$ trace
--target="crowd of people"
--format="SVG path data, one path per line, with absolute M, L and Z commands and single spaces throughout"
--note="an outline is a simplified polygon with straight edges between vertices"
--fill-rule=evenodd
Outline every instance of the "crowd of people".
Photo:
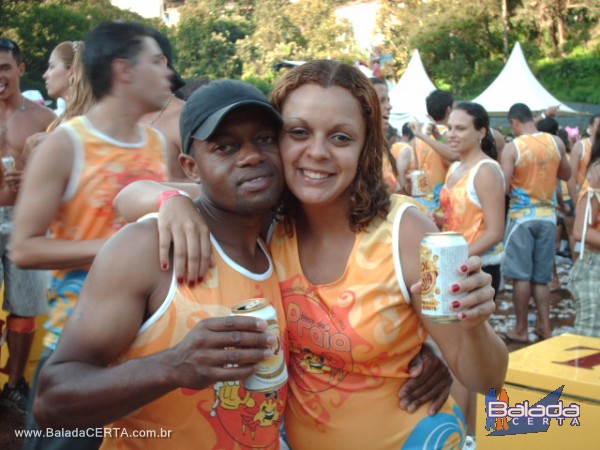
M 390 107 L 386 80 L 368 78 L 352 65 L 330 60 L 310 61 L 283 74 L 269 98 L 249 84 L 235 80 L 212 81 L 184 99 L 177 93 L 185 83 L 174 68 L 171 44 L 159 30 L 128 22 L 107 22 L 92 30 L 84 41 L 62 42 L 52 51 L 44 78 L 49 96 L 67 100 L 61 115 L 22 97 L 19 81 L 25 70 L 20 46 L 11 39 L 0 38 L 0 152 L 15 163 L 0 170 L 4 301 L 7 318 L 8 380 L 0 396 L 0 405 L 26 414 L 28 429 L 101 427 L 129 430 L 117 436 L 104 432 L 83 438 L 39 436 L 27 438 L 26 448 L 124 448 L 133 432 L 168 429 L 170 444 L 179 448 L 309 448 L 402 448 L 434 439 L 447 448 L 462 448 L 474 429 L 474 393 L 501 389 L 508 364 L 507 341 L 528 342 L 528 303 L 532 296 L 539 312 L 535 330 L 542 339 L 550 337 L 549 292 L 556 246 L 558 210 L 576 258 L 571 283 L 577 306 L 576 331 L 600 337 L 600 314 L 592 296 L 600 281 L 596 261 L 600 252 L 600 116 L 589 121 L 591 138 L 570 148 L 547 123 L 541 123 L 524 104 L 516 103 L 507 114 L 515 138 L 507 144 L 482 106 L 471 102 L 456 103 L 451 92 L 435 90 L 425 99 L 431 123 L 407 123 L 399 137 L 389 123 Z M 470 257 L 455 268 L 465 279 L 445 288 L 453 294 L 454 322 L 438 323 L 421 313 L 420 242 L 426 234 L 441 230 L 463 233 Z M 285 353 L 289 382 L 261 392 L 246 389 L 243 381 L 278 350 Z M 502 337 L 488 323 L 503 276 L 512 279 L 516 326 Z M 267 297 L 277 312 L 280 333 L 274 336 L 263 319 L 230 315 L 233 307 L 245 299 Z M 24 376 L 38 317 L 47 314 L 42 355 L 30 388 Z M 147 438 L 143 448 L 162 448 L 162 440 Z

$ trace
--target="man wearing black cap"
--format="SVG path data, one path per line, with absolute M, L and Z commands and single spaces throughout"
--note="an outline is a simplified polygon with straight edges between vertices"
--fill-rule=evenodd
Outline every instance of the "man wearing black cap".
M 152 437 L 168 437 L 168 446 L 174 448 L 218 448 L 251 447 L 278 448 L 281 419 L 285 403 L 287 385 L 275 386 L 266 392 L 249 391 L 241 381 L 251 375 L 258 363 L 274 355 L 274 349 L 287 349 L 285 321 L 282 310 L 279 288 L 271 258 L 259 236 L 265 215 L 278 203 L 284 184 L 277 138 L 282 119 L 259 89 L 238 81 L 221 80 L 201 88 L 190 97 L 182 112 L 180 128 L 184 153 L 179 158 L 187 176 L 203 187 L 196 204 L 211 230 L 211 246 L 216 262 L 201 282 L 178 283 L 172 271 L 162 271 L 158 263 L 159 239 L 155 218 L 129 225 L 111 238 L 96 257 L 76 308 L 57 348 L 40 375 L 40 387 L 34 410 L 41 424 L 55 428 L 70 427 L 97 427 L 113 422 L 104 433 L 104 448 L 122 447 L 126 438 L 142 434 L 149 438 L 135 443 L 142 448 L 164 448 L 166 441 Z M 261 319 L 231 315 L 232 307 L 246 299 L 268 297 L 278 314 L 280 330 L 278 335 L 267 333 L 267 322 Z
M 172 95 L 169 97 L 160 110 L 145 114 L 140 121 L 160 131 L 165 135 L 167 142 L 167 154 L 166 161 L 169 180 L 186 182 L 190 181 L 185 174 L 178 161 L 179 155 L 181 152 L 181 141 L 179 135 L 179 118 L 185 102 L 180 98 L 176 96 L 176 92 L 186 84 L 173 65 L 173 54 L 171 45 L 168 38 L 165 34 L 154 28 L 149 28 L 150 33 L 159 44 L 167 63 L 167 67 L 172 71 L 171 82 L 171 87 Z

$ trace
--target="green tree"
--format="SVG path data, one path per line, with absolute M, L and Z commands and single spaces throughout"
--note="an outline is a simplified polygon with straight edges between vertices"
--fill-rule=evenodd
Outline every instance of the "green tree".
M 181 73 L 184 77 L 241 78 L 243 62 L 237 52 L 236 43 L 252 32 L 253 28 L 252 24 L 234 8 L 227 8 L 227 2 L 200 2 L 184 7 L 181 11 L 182 20 L 179 25 L 173 42 L 178 56 L 177 67 L 182 69 Z
M 289 2 L 282 0 L 265 0 L 257 3 L 253 17 L 255 28 L 254 32 L 238 43 L 238 51 L 244 61 L 244 77 L 262 77 L 273 80 L 275 76 L 273 66 L 277 61 L 295 59 L 299 52 L 306 44 L 300 29 L 293 24 L 286 12 Z
M 279 75 L 273 70 L 276 63 L 285 60 L 303 60 L 328 57 L 351 60 L 357 51 L 350 25 L 337 19 L 334 14 L 334 8 L 343 2 L 331 0 L 304 0 L 293 3 L 283 0 L 266 0 L 257 2 L 254 14 L 255 32 L 240 43 L 239 49 L 244 61 L 244 76 L 261 76 L 273 80 Z
M 564 52 L 570 33 L 578 28 L 577 25 L 582 21 L 597 23 L 600 13 L 600 0 L 533 0 L 521 3 L 514 11 L 512 22 L 518 27 L 529 31 L 529 37 L 535 39 L 536 43 L 557 54 Z
M 35 1 L 11 0 L 1 4 L 0 14 L 3 18 L 0 27 L 1 35 L 11 37 L 21 45 L 24 55 L 26 67 L 26 73 L 21 82 L 23 90 L 30 89 L 37 89 L 44 93 L 44 84 L 42 76 L 46 69 L 48 59 L 52 50 L 58 43 L 68 40 L 80 40 L 84 38 L 88 31 L 103 21 L 117 19 L 140 21 L 150 25 L 158 22 L 145 20 L 136 13 L 122 10 L 112 5 L 109 0 L 77 0 L 73 1 L 57 0 Z

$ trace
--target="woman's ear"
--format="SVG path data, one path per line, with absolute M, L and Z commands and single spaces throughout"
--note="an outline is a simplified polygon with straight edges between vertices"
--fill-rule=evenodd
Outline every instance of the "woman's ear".
M 184 172 L 188 178 L 197 183 L 201 183 L 202 180 L 200 175 L 198 166 L 195 160 L 191 155 L 182 153 L 179 156 L 179 162 Z

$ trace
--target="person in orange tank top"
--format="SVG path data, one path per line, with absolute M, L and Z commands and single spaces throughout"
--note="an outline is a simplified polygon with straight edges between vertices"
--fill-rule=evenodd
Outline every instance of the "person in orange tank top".
M 378 126 L 381 112 L 376 94 L 364 76 L 352 66 L 333 61 L 316 60 L 286 72 L 272 92 L 272 102 L 282 115 L 284 122 L 280 143 L 287 186 L 292 195 L 284 199 L 282 211 L 285 220 L 277 228 L 269 246 L 277 262 L 290 338 L 290 395 L 286 426 L 292 448 L 367 448 L 369 442 L 380 448 L 408 448 L 436 435 L 437 419 L 456 431 L 444 441 L 450 446 L 458 446 L 463 432 L 460 415 L 449 400 L 436 420 L 417 411 L 414 416 L 402 414 L 389 399 L 404 382 L 409 355 L 419 350 L 426 332 L 430 333 L 439 346 L 454 374 L 471 389 L 487 392 L 490 386 L 501 384 L 507 360 L 506 348 L 484 319 L 494 310 L 492 288 L 483 302 L 469 295 L 454 303 L 460 323 L 448 324 L 434 323 L 421 314 L 419 293 L 407 288 L 420 280 L 420 265 L 413 262 L 418 259 L 421 238 L 436 227 L 406 196 L 386 195 L 381 173 L 383 135 Z M 447 288 L 459 293 L 461 284 Z M 471 260 L 478 268 L 479 257 Z
M 555 252 L 556 218 L 556 189 L 557 179 L 567 180 L 571 174 L 571 168 L 567 159 L 564 145 L 559 137 L 538 131 L 534 123 L 532 113 L 528 106 L 522 103 L 516 103 L 509 108 L 508 117 L 513 131 L 517 137 L 504 148 L 501 164 L 506 182 L 506 192 L 510 194 L 507 228 L 505 238 L 505 257 L 502 264 L 502 272 L 504 276 L 513 279 L 513 302 L 515 306 L 516 326 L 505 334 L 506 340 L 524 343 L 529 342 L 527 314 L 529 300 L 533 295 L 538 311 L 538 321 L 536 330 L 543 339 L 552 336 L 549 315 L 549 291 L 548 284 L 552 279 L 552 270 Z
M 120 188 L 137 179 L 166 180 L 166 174 L 163 157 L 164 145 L 162 134 L 137 124 L 144 113 L 158 108 L 169 97 L 169 73 L 158 45 L 142 25 L 124 22 L 110 22 L 96 28 L 88 35 L 83 56 L 86 74 L 97 102 L 84 116 L 76 117 L 50 133 L 36 148 L 26 169 L 15 215 L 15 230 L 11 242 L 11 252 L 16 264 L 27 268 L 52 270 L 49 293 L 50 311 L 44 341 L 45 351 L 38 365 L 39 369 L 53 349 L 76 302 L 90 265 L 103 243 L 125 223 L 112 208 L 112 200 Z M 46 448 L 50 445 L 66 448 L 97 448 L 98 440 L 93 438 L 74 441 L 31 436 L 26 445 Z M 28 428 L 37 428 L 29 406 L 28 411 Z
M 492 285 L 497 293 L 501 279 L 500 266 L 503 250 L 505 196 L 503 175 L 500 166 L 495 159 L 497 154 L 494 137 L 490 129 L 489 116 L 483 107 L 477 103 L 463 102 L 455 106 L 448 120 L 447 142 L 451 149 L 459 155 L 459 161 L 452 164 L 449 169 L 444 186 L 439 194 L 443 214 L 442 231 L 453 231 L 462 233 L 469 245 L 469 255 L 480 255 L 483 261 L 483 270 L 492 275 Z M 469 434 L 475 434 L 475 396 L 456 381 L 452 387 L 452 394 L 457 400 L 466 416 Z
M 196 206 L 209 225 L 215 262 L 202 281 L 178 282 L 173 270 L 163 271 L 158 264 L 159 240 L 155 218 L 131 224 L 108 240 L 96 257 L 74 311 L 56 349 L 40 372 L 40 387 L 34 410 L 43 427 L 104 427 L 102 449 L 138 446 L 145 449 L 179 448 L 278 449 L 281 423 L 288 389 L 284 379 L 253 391 L 242 381 L 258 371 L 258 364 L 275 357 L 279 367 L 267 374 L 274 376 L 284 370 L 287 351 L 286 326 L 274 264 L 259 236 L 265 214 L 278 203 L 284 184 L 277 139 L 281 118 L 260 90 L 240 81 L 220 80 L 195 91 L 181 114 L 182 155 L 179 159 L 187 176 L 203 187 Z M 252 298 L 268 298 L 278 314 L 279 327 L 255 317 L 231 315 L 235 305 Z

